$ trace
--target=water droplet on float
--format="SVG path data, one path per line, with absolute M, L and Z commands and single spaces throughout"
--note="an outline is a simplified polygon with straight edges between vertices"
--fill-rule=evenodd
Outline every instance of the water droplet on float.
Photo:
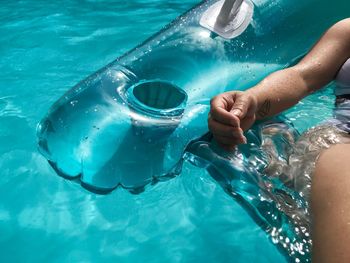
M 78 100 L 74 100 L 69 103 L 74 107 L 78 102 Z

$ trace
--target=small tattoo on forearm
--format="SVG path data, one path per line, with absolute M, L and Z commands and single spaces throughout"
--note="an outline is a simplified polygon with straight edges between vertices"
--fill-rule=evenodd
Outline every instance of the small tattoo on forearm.
M 269 115 L 271 106 L 271 101 L 267 99 L 267 101 L 266 99 L 260 108 L 257 113 L 260 118 L 264 118 Z

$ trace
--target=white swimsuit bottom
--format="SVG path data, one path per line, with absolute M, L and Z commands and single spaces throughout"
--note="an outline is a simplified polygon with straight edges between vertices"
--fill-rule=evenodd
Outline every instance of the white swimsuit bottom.
M 337 128 L 350 134 L 350 99 L 340 99 L 338 98 L 335 106 L 334 113 L 334 118 L 330 120 L 329 121 L 329 122 L 334 124 Z

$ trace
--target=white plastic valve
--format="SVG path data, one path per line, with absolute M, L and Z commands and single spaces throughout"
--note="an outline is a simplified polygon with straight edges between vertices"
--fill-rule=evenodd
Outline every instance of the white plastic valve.
M 206 28 L 222 37 L 226 39 L 231 39 L 236 37 L 243 33 L 248 26 L 252 18 L 253 14 L 254 4 L 249 0 L 220 0 L 211 6 L 205 11 L 200 20 L 200 25 L 205 28 Z

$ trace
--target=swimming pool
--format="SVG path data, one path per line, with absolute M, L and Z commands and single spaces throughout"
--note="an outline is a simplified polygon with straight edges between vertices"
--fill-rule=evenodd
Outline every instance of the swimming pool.
M 25 261 L 30 262 L 140 262 L 226 262 L 232 258 L 237 262 L 284 262 L 282 256 L 246 212 L 213 181 L 206 171 L 186 163 L 181 176 L 148 188 L 142 195 L 133 195 L 120 188 L 106 196 L 99 196 L 84 190 L 76 184 L 57 177 L 46 161 L 37 151 L 35 132 L 38 121 L 56 99 L 78 81 L 114 59 L 160 29 L 165 24 L 192 6 L 197 1 L 131 1 L 65 1 L 23 1 L 16 3 L 5 1 L 0 9 L 0 52 L 1 56 L 0 101 L 0 247 L 0 260 L 7 262 Z M 288 116 L 301 131 L 331 115 L 332 101 L 331 89 L 326 89 L 310 97 L 288 112 Z M 309 117 L 305 124 L 305 116 Z

